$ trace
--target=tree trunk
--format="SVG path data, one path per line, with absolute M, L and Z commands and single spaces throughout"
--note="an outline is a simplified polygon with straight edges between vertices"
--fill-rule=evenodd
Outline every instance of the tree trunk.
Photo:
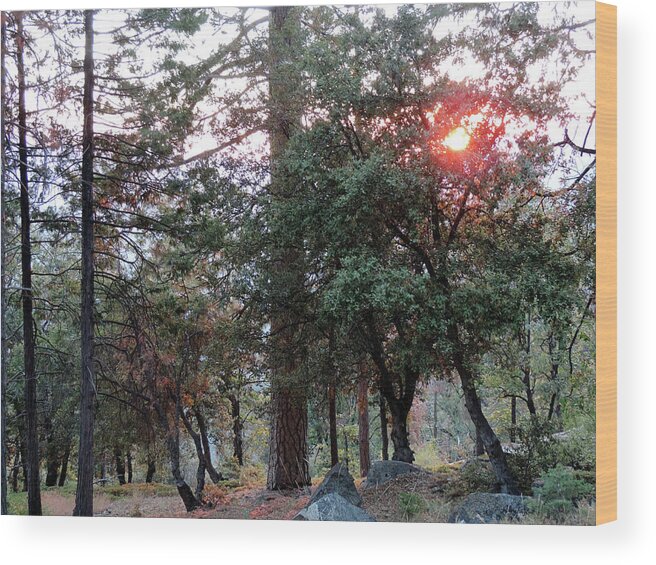
M 120 485 L 126 485 L 126 480 L 125 476 L 126 474 L 125 465 L 125 461 L 123 457 L 121 449 L 117 446 L 114 451 L 115 461 L 115 466 L 117 479 Z
M 21 459 L 20 442 L 17 442 L 17 446 L 16 451 L 14 458 L 14 463 L 12 468 L 11 475 L 12 488 L 13 492 L 18 492 L 19 488 L 18 483 L 19 472 L 22 466 L 21 463 Z
M 94 67 L 93 46 L 94 38 L 92 10 L 85 10 L 84 15 L 85 42 L 83 112 L 84 121 L 82 145 L 82 196 L 81 233 L 82 247 L 81 256 L 81 365 L 80 388 L 80 426 L 78 460 L 78 474 L 75 506 L 73 516 L 93 516 L 93 475 L 94 471 L 93 452 L 93 438 L 95 414 L 95 398 L 96 394 L 94 374 L 94 248 L 93 189 L 94 173 L 93 169 L 94 135 Z
M 194 444 L 198 461 L 196 476 L 196 482 L 195 497 L 199 503 L 202 503 L 203 494 L 205 483 L 205 473 L 206 469 L 205 460 L 206 460 L 200 434 L 195 431 L 187 414 L 182 409 L 180 413 L 183 423 Z
M 27 134 L 25 92 L 24 48 L 23 12 L 16 13 L 17 31 L 16 39 L 17 47 L 17 75 L 19 102 L 18 117 L 19 145 L 20 206 L 21 212 L 21 253 L 22 287 L 21 291 L 23 320 L 23 340 L 25 392 L 26 438 L 27 457 L 26 461 L 28 492 L 28 515 L 42 515 L 40 490 L 37 389 L 37 381 L 35 363 L 35 343 L 33 309 L 32 262 L 29 186 L 28 171 Z
M 516 396 L 511 396 L 511 417 L 510 440 L 512 444 L 516 441 L 517 425 L 517 400 Z
M 156 470 L 156 465 L 154 461 L 153 460 L 149 460 L 147 464 L 147 470 L 145 482 L 148 483 L 152 483 Z
M 304 394 L 299 399 L 285 390 L 272 392 L 272 424 L 267 482 L 268 490 L 298 488 L 310 485 L 309 466 L 307 451 L 307 408 Z
M 267 488 L 271 490 L 303 487 L 310 484 L 307 437 L 308 419 L 306 393 L 296 374 L 299 365 L 294 344 L 298 329 L 297 318 L 299 314 L 292 309 L 303 291 L 301 256 L 292 246 L 275 250 L 275 256 L 272 262 L 272 278 L 277 286 L 271 309 L 272 346 L 271 419 Z M 300 74 L 293 67 L 293 58 L 298 56 L 300 31 L 299 9 L 294 7 L 273 7 L 270 11 L 269 29 L 270 67 L 269 72 L 271 189 L 273 200 L 284 200 L 290 188 L 286 186 L 277 163 L 284 153 L 294 129 L 300 126 L 300 117 L 297 109 Z
M 239 398 L 234 394 L 229 395 L 229 399 L 231 406 L 231 414 L 233 429 L 233 456 L 238 462 L 239 466 L 243 466 L 243 437 L 242 422 L 240 414 L 240 403 Z
M 478 430 L 476 430 L 475 437 L 474 456 L 478 457 L 483 455 L 485 452 L 485 448 L 483 443 L 482 438 Z
M 381 432 L 382 456 L 382 460 L 387 461 L 389 457 L 388 447 L 389 441 L 387 425 L 387 415 L 386 410 L 385 399 L 381 391 L 379 394 L 379 406 L 380 422 Z
M 409 440 L 409 434 L 407 426 L 407 417 L 409 413 L 409 409 L 400 401 L 396 400 L 391 403 L 388 398 L 388 404 L 390 409 L 390 413 L 392 417 L 392 426 L 390 435 L 394 449 L 392 456 L 392 460 L 410 463 L 414 462 L 414 454 L 410 447 Z
M 491 427 L 482 410 L 481 402 L 476 390 L 474 376 L 465 363 L 456 328 L 452 325 L 448 334 L 454 347 L 453 356 L 454 365 L 460 377 L 466 407 L 478 434 L 479 434 L 489 458 L 491 464 L 501 487 L 502 492 L 510 494 L 520 494 L 517 484 L 510 470 L 499 440 Z
M 0 179 L 0 212 L 1 216 L 0 259 L 0 293 L 1 297 L 0 320 L 1 341 L 0 362 L 0 428 L 1 432 L 0 443 L 0 490 L 0 515 L 8 515 L 8 503 L 7 496 L 8 486 L 7 465 L 8 461 L 6 416 L 7 410 L 7 384 L 8 380 L 7 369 L 8 337 L 6 322 L 7 299 L 6 250 L 7 231 L 6 226 L 6 154 L 5 113 L 7 108 L 6 85 L 6 65 L 5 56 L 7 51 L 6 36 L 6 14 L 2 11 L 0 36 L 2 43 L 0 51 L 0 86 L 0 140 L 2 140 L 2 149 Z
M 360 377 L 358 384 L 357 404 L 358 408 L 358 437 L 359 445 L 360 473 L 361 477 L 366 477 L 370 467 L 369 423 L 368 402 L 368 387 L 369 385 L 366 373 L 362 373 Z
M 205 466 L 210 478 L 214 484 L 218 484 L 222 480 L 222 476 L 215 468 L 212 463 L 210 446 L 206 423 L 201 411 L 197 409 L 194 411 L 199 427 L 199 432 L 201 437 L 202 447 L 205 459 Z
M 331 467 L 333 467 L 339 462 L 338 449 L 337 424 L 336 423 L 336 389 L 335 385 L 331 383 L 328 387 L 328 401 L 329 423 L 329 434 L 331 463 Z
M 62 459 L 61 469 L 58 481 L 58 487 L 64 487 L 67 476 L 68 464 L 70 456 L 71 446 L 69 441 L 66 446 Z
M 130 451 L 128 449 L 127 454 L 127 483 L 130 484 L 133 482 L 133 473 L 132 456 Z
M 46 414 L 44 418 L 44 425 L 46 437 L 46 474 L 45 485 L 51 487 L 56 485 L 59 473 L 60 458 L 56 444 L 50 415 Z

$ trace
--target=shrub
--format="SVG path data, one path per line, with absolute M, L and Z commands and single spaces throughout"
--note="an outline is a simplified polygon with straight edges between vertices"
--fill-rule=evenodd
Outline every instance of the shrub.
M 424 499 L 416 493 L 401 492 L 399 495 L 399 508 L 404 520 L 408 521 L 410 520 L 427 509 L 427 505 Z
M 559 463 L 557 447 L 557 441 L 554 436 L 555 428 L 551 422 L 537 417 L 531 417 L 517 429 L 519 447 L 514 453 L 508 456 L 508 462 L 522 492 L 530 495 L 535 480 L 542 474 Z
M 529 502 L 529 508 L 534 512 L 555 521 L 560 522 L 565 514 L 573 509 L 577 505 L 578 501 L 590 495 L 594 489 L 586 481 L 577 478 L 575 471 L 562 465 L 558 465 L 541 475 L 542 486 L 536 487 L 534 499 Z

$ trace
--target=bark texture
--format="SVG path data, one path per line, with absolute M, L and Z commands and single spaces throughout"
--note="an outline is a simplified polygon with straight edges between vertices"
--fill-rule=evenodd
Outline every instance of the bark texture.
M 17 29 L 16 39 L 17 57 L 17 74 L 19 105 L 18 113 L 21 228 L 21 254 L 22 286 L 21 293 L 23 320 L 23 346 L 24 360 L 26 437 L 25 435 L 28 503 L 28 515 L 42 515 L 40 490 L 38 424 L 37 399 L 37 382 L 35 362 L 35 343 L 33 309 L 32 261 L 28 162 L 26 108 L 25 96 L 26 90 L 24 63 L 24 51 L 25 43 L 23 27 L 23 13 L 19 11 L 16 15 Z
M 369 423 L 368 402 L 368 380 L 367 375 L 363 373 L 360 377 L 358 384 L 357 404 L 358 406 L 358 435 L 359 451 L 360 473 L 360 477 L 366 477 L 370 467 Z
M 76 501 L 73 515 L 78 516 L 93 516 L 93 478 L 94 473 L 93 440 L 96 395 L 94 371 L 94 223 L 93 215 L 94 147 L 94 62 L 93 47 L 94 43 L 93 10 L 85 10 L 84 15 L 85 42 L 83 111 L 84 124 L 83 129 L 81 237 L 82 241 L 81 284 L 81 364 L 80 387 L 80 426 L 78 458 Z

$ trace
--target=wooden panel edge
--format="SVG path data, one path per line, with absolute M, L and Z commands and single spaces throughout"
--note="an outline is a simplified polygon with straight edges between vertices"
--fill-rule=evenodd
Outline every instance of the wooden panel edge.
M 596 137 L 597 162 L 596 195 L 597 242 L 596 253 L 596 475 L 596 524 L 603 524 L 617 519 L 617 10 L 615 6 L 596 2 L 596 108 L 597 112 Z

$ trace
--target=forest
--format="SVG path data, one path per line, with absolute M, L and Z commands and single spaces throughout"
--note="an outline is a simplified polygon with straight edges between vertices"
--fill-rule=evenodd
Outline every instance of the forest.
M 2 514 L 437 522 L 595 523 L 595 176 L 594 3 L 590 2 L 514 3 L 2 12 Z

